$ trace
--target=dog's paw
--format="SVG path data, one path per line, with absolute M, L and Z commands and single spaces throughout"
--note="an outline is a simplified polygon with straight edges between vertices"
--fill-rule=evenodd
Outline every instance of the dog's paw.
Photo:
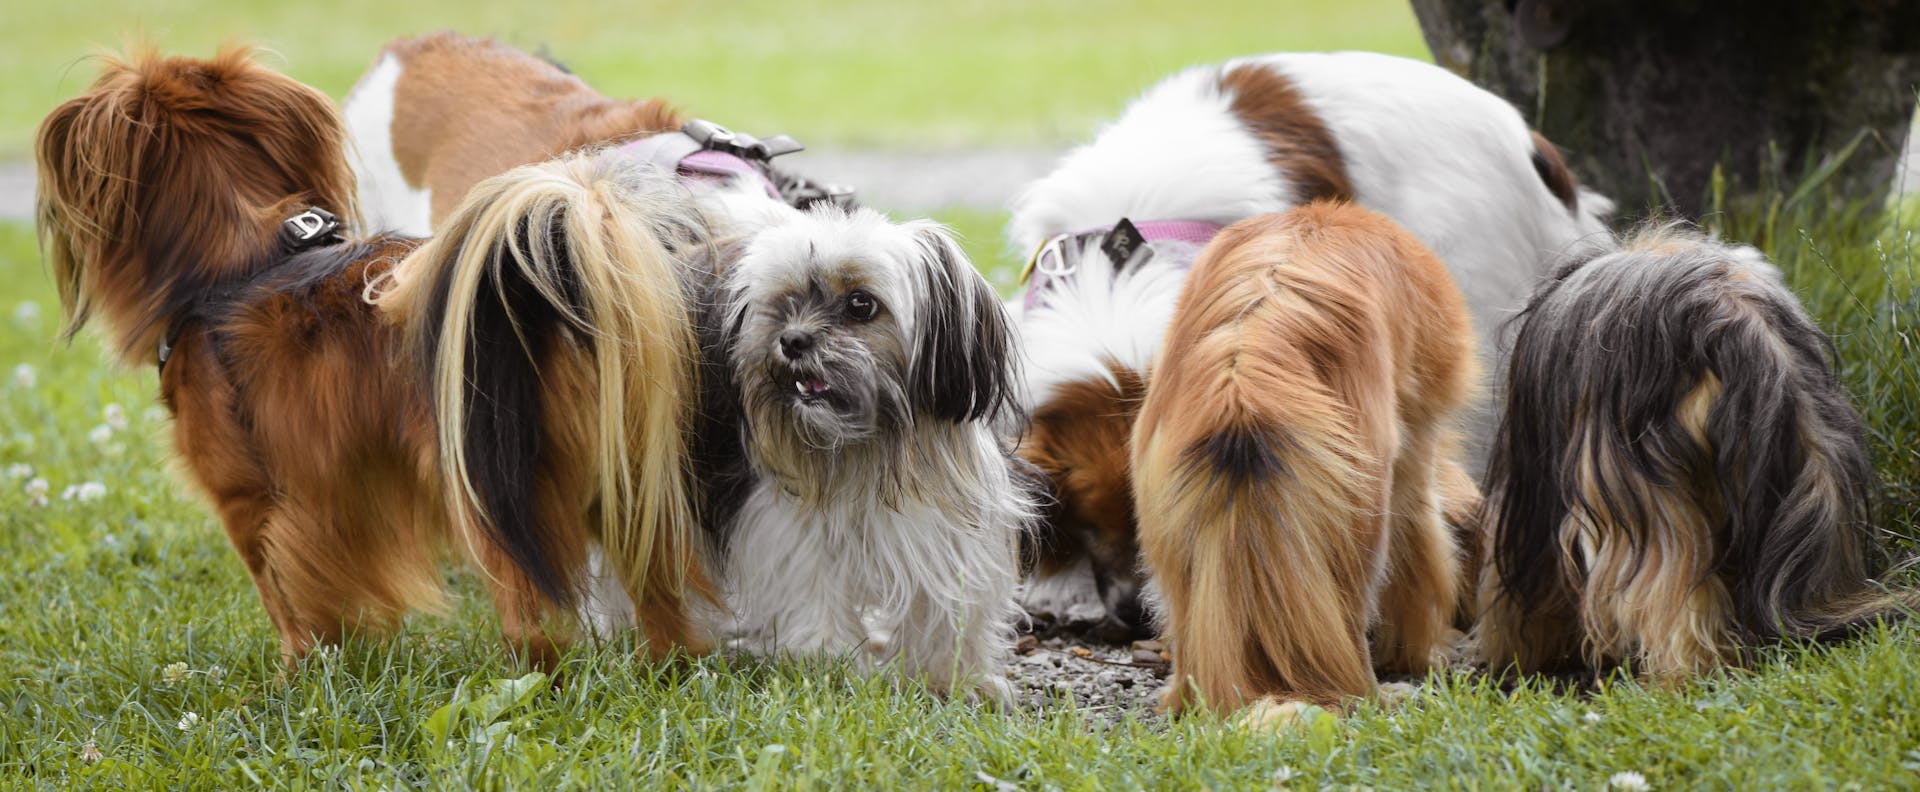
M 974 703 L 983 704 L 998 708 L 1008 708 L 1012 706 L 1014 699 L 1012 686 L 1004 676 L 989 675 L 980 680 L 973 686 L 969 695 L 969 700 Z
M 1377 685 L 1375 693 L 1375 700 L 1379 708 L 1390 711 L 1402 710 L 1419 695 L 1420 691 L 1419 687 L 1413 684 L 1401 682 L 1387 682 Z
M 1251 703 L 1236 716 L 1235 723 L 1239 728 L 1262 731 L 1289 731 L 1304 726 L 1321 717 L 1333 717 L 1331 713 L 1320 707 L 1307 702 L 1294 700 L 1279 700 L 1272 697 L 1264 697 Z

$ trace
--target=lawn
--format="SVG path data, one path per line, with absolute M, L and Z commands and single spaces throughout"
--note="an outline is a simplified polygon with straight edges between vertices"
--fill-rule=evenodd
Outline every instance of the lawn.
M 391 640 L 355 640 L 283 674 L 272 630 L 218 525 L 173 473 L 152 370 L 109 365 L 92 335 L 58 345 L 58 304 L 27 227 L 0 223 L 0 788 L 466 787 L 511 788 L 666 786 L 1109 789 L 1182 787 L 1603 788 L 1640 778 L 1653 788 L 1920 787 L 1920 628 L 1885 628 L 1846 645 L 1774 649 L 1755 668 L 1660 691 L 1617 677 L 1578 691 L 1531 680 L 1512 690 L 1465 672 L 1438 675 L 1402 710 L 1363 709 L 1282 737 L 1246 733 L 1200 716 L 1169 723 L 1134 712 L 1098 728 L 1077 702 L 1005 713 L 945 702 L 856 677 L 831 664 L 771 666 L 713 657 L 646 665 L 622 643 L 576 649 L 553 679 L 530 675 L 501 652 L 491 614 L 471 572 L 448 566 L 455 602 L 449 613 L 415 617 Z M 779 129 L 836 146 L 1050 145 L 1081 137 L 1142 85 L 1182 64 L 1267 49 L 1361 47 L 1421 55 L 1411 17 L 1400 2 L 1216 3 L 1204 11 L 1154 12 L 1147 3 L 791 3 L 474 5 L 351 2 L 316 5 L 158 0 L 133 11 L 84 2 L 15 7 L 0 38 L 0 160 L 23 155 L 39 115 L 82 88 L 92 69 L 76 56 L 137 26 L 171 50 L 203 51 L 222 39 L 268 43 L 287 70 L 341 96 L 384 37 L 452 25 L 552 51 L 610 93 L 671 95 L 693 110 L 753 130 Z M 1713 228 L 1764 247 L 1832 333 L 1883 474 L 1879 525 L 1896 557 L 1920 551 L 1920 364 L 1915 357 L 1915 231 L 1871 210 L 1831 211 L 1817 186 L 1710 218 Z M 981 269 L 1006 285 L 1000 214 L 971 209 L 940 214 L 962 232 Z
M 39 119 L 58 102 L 83 90 L 93 71 L 80 58 L 99 47 L 146 38 L 173 52 L 205 53 L 224 41 L 254 42 L 275 51 L 279 68 L 341 98 L 387 39 L 450 27 L 546 51 L 611 96 L 664 96 L 695 113 L 754 133 L 788 132 L 808 143 L 922 148 L 967 144 L 1053 145 L 1079 138 L 1134 92 L 1176 68 L 1238 55 L 1285 49 L 1368 49 L 1427 58 L 1409 6 L 1398 0 L 1300 0 L 1279 4 L 1257 0 L 1216 0 L 1186 7 L 1136 0 L 1093 3 L 1070 0 L 1007 0 L 924 3 L 881 0 L 729 0 L 725 3 L 567 0 L 540 3 L 356 0 L 321 3 L 258 3 L 239 0 L 78 1 L 11 4 L 0 31 L 0 160 L 24 157 Z
M 611 786 L 663 781 L 677 786 L 1026 788 L 1261 787 L 1289 777 L 1293 787 L 1457 788 L 1600 787 L 1633 772 L 1655 787 L 1914 787 L 1920 773 L 1920 631 L 1888 628 L 1845 646 L 1777 649 L 1755 671 L 1714 677 L 1677 690 L 1651 690 L 1621 678 L 1584 692 L 1533 682 L 1509 692 L 1467 672 L 1436 676 L 1404 710 L 1370 709 L 1281 738 L 1251 735 L 1198 716 L 1169 724 L 1131 712 L 1112 727 L 1092 728 L 1076 703 L 1012 712 L 987 711 L 861 680 L 832 665 L 771 667 L 711 657 L 660 666 L 631 661 L 627 644 L 579 648 L 552 680 L 531 676 L 500 652 L 491 615 L 471 573 L 449 567 L 457 604 L 449 614 L 414 617 L 392 641 L 355 641 L 282 675 L 274 635 L 217 524 L 168 471 L 164 416 L 155 408 L 150 368 L 115 369 L 89 337 L 67 348 L 54 343 L 57 304 L 26 228 L 0 224 L 0 474 L 0 786 L 192 787 L 281 786 L 504 787 Z M 1888 476 L 1885 523 L 1901 553 L 1912 553 L 1916 388 L 1906 283 L 1914 269 L 1910 237 L 1855 221 L 1825 223 L 1787 211 L 1774 223 L 1725 221 L 1763 240 L 1837 332 L 1849 380 L 1876 429 L 1876 453 Z M 983 260 L 997 250 L 996 216 L 954 215 Z M 1843 240 L 1813 241 L 1802 229 Z

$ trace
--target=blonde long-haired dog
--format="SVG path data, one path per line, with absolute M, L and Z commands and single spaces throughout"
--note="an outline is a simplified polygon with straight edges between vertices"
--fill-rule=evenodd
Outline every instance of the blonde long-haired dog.
M 694 299 L 696 270 L 683 257 L 706 239 L 702 218 L 670 177 L 613 152 L 582 152 L 515 169 L 477 184 L 440 231 L 371 292 L 388 318 L 405 328 L 405 348 L 421 368 L 431 398 L 443 484 L 460 519 L 489 527 L 551 606 L 571 607 L 611 596 L 595 587 L 616 585 L 631 603 L 653 653 L 707 647 L 709 619 L 695 616 L 716 605 L 697 547 L 698 513 L 684 427 L 695 413 L 699 383 Z M 595 544 L 605 553 L 611 576 L 587 569 L 587 556 Z
M 1442 262 L 1404 230 L 1380 214 L 1346 203 L 1317 202 L 1288 212 L 1259 216 L 1228 227 L 1202 252 L 1176 310 L 1132 439 L 1134 488 L 1143 554 L 1158 590 L 1161 625 L 1173 652 L 1173 675 L 1160 706 L 1174 712 L 1197 703 L 1226 712 L 1248 706 L 1254 719 L 1288 720 L 1305 703 L 1336 708 L 1374 691 L 1374 666 L 1413 674 L 1427 670 L 1447 633 L 1459 586 L 1453 542 L 1440 517 L 1441 477 L 1455 416 L 1469 401 L 1476 382 L 1475 344 L 1463 299 Z

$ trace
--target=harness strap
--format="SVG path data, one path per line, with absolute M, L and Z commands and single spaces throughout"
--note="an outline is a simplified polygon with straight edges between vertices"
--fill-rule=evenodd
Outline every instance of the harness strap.
M 1046 305 L 1042 295 L 1079 271 L 1081 257 L 1088 246 L 1096 244 L 1109 260 L 1117 277 L 1136 257 L 1142 267 L 1153 255 L 1152 241 L 1175 241 L 1204 246 L 1223 229 L 1222 225 L 1208 221 L 1186 220 L 1132 222 L 1122 217 L 1116 224 L 1051 236 L 1038 247 L 1021 275 L 1020 281 L 1027 286 L 1022 309 L 1029 310 Z M 1176 264 L 1183 269 L 1191 265 L 1191 258 Z
M 780 172 L 772 167 L 771 160 L 776 157 L 803 150 L 803 145 L 783 134 L 762 139 L 732 131 L 712 122 L 695 119 L 685 123 L 680 131 L 652 135 L 623 144 L 618 150 L 643 161 L 652 163 L 664 171 L 675 172 L 682 180 L 719 182 L 736 177 L 747 178 L 758 183 L 771 199 L 803 209 L 822 201 L 847 207 L 853 201 L 853 190 L 843 186 L 819 183 Z
M 310 207 L 284 220 L 275 237 L 275 260 L 282 260 L 309 249 L 342 242 L 341 224 L 335 215 L 319 207 Z M 251 281 L 250 277 L 221 280 L 209 287 L 185 310 L 180 312 L 169 324 L 158 345 L 155 370 L 163 373 L 179 337 L 189 323 L 204 317 L 209 306 L 230 301 Z

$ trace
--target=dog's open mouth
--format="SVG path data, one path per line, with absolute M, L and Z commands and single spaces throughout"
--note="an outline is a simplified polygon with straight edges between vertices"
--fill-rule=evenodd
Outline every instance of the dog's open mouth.
M 794 381 L 796 393 L 802 402 L 816 402 L 826 399 L 833 389 L 823 380 L 816 378 L 801 378 Z

